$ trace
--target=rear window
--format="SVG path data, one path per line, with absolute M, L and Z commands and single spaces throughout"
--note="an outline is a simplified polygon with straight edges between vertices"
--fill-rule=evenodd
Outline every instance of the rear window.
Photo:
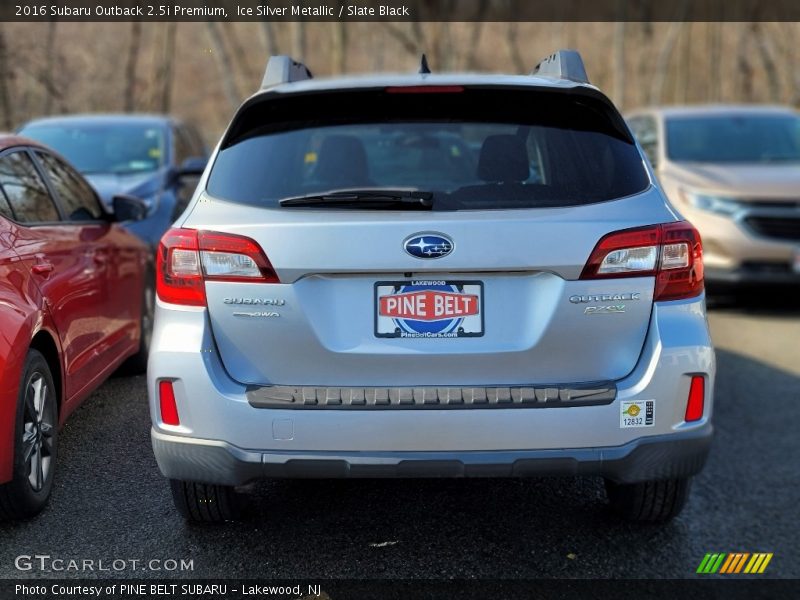
M 230 129 L 210 173 L 207 190 L 212 196 L 230 201 L 269 207 L 277 206 L 281 199 L 338 191 L 366 189 L 405 189 L 434 192 L 434 210 L 548 207 L 578 205 L 628 196 L 646 190 L 649 180 L 637 150 L 619 115 L 602 100 L 580 94 L 515 90 L 469 89 L 453 93 L 393 93 L 384 90 L 284 97 L 262 101 L 243 109 Z

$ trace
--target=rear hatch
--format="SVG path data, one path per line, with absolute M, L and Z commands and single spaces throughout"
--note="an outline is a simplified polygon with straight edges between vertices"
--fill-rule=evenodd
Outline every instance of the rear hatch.
M 652 188 L 639 153 L 620 117 L 600 93 L 586 87 L 571 90 L 441 87 L 387 88 L 256 97 L 240 110 L 220 146 L 204 192 L 181 227 L 246 236 L 259 244 L 279 281 L 206 280 L 205 290 L 211 327 L 222 361 L 231 376 L 242 383 L 302 386 L 397 386 L 559 384 L 617 380 L 633 370 L 645 341 L 653 300 L 654 276 L 586 279 L 579 278 L 598 240 L 613 231 L 676 220 L 657 189 Z

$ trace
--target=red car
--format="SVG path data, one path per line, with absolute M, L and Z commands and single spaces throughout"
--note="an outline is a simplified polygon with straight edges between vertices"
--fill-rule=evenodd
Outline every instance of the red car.
M 150 256 L 144 244 L 114 222 L 144 217 L 144 204 L 132 197 L 116 197 L 113 216 L 107 212 L 92 188 L 63 158 L 33 140 L 0 134 L 0 519 L 29 517 L 43 509 L 51 490 L 56 460 L 57 429 L 74 409 L 114 371 L 124 364 L 132 371 L 145 370 L 154 303 Z

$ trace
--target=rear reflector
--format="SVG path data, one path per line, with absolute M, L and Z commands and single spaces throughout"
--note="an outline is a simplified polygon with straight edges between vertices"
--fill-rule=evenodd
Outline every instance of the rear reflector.
M 614 232 L 603 237 L 594 248 L 581 274 L 581 279 L 592 279 L 647 276 L 652 275 L 656 277 L 654 300 L 671 300 L 695 297 L 704 290 L 703 273 L 702 246 L 700 235 L 688 222 L 676 222 Z
M 690 422 L 699 420 L 703 417 L 704 409 L 704 377 L 700 376 L 693 376 L 691 382 L 685 415 L 685 421 Z
M 194 306 L 206 306 L 205 281 L 251 282 L 256 283 L 279 283 L 278 277 L 260 246 L 252 239 L 232 234 L 186 229 L 171 229 L 162 237 L 157 254 L 157 274 L 156 289 L 160 300 L 169 303 Z
M 159 397 L 161 417 L 162 422 L 167 425 L 180 425 L 180 421 L 172 383 L 171 381 L 159 381 Z

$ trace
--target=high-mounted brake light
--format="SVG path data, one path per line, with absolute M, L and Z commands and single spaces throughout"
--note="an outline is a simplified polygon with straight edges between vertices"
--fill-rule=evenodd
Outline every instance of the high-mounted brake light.
M 426 86 L 396 86 L 384 88 L 387 93 L 406 94 L 442 93 L 459 93 L 464 92 L 464 87 L 455 85 L 451 86 L 447 85 L 434 85 Z
M 594 248 L 581 275 L 581 279 L 591 279 L 633 277 L 652 275 L 656 277 L 654 300 L 671 300 L 695 297 L 704 290 L 703 274 L 702 243 L 698 233 L 689 222 L 682 221 L 614 232 L 603 237 Z
M 263 251 L 257 243 L 249 238 L 232 234 L 186 229 L 171 229 L 162 237 L 157 254 L 157 276 L 156 287 L 159 298 L 164 302 L 194 306 L 206 306 L 205 281 L 279 283 L 278 277 Z

